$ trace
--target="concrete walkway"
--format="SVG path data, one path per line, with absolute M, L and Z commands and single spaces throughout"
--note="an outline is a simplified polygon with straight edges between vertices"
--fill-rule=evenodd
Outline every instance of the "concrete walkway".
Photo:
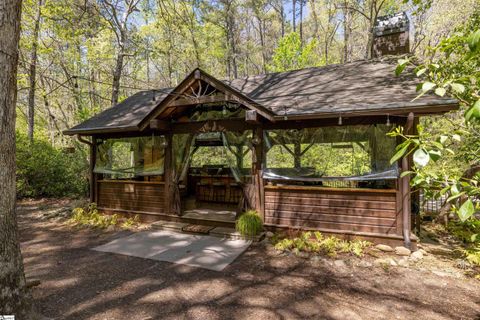
M 127 237 L 117 239 L 104 245 L 92 249 L 97 251 L 114 253 L 186 265 L 203 268 L 216 271 L 221 271 L 238 257 L 241 253 L 247 249 L 251 242 L 246 240 L 231 240 L 210 236 L 186 234 L 162 230 L 163 231 L 144 232 L 140 232 Z

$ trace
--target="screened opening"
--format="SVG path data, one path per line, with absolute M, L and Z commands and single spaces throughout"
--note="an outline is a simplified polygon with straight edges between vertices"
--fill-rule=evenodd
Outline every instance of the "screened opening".
M 142 178 L 149 176 L 160 176 L 164 174 L 165 140 L 163 136 L 153 136 L 149 137 L 140 137 L 112 139 L 98 139 L 95 165 L 94 172 L 101 174 L 107 179 L 128 179 L 139 178 L 139 180 L 143 180 Z
M 265 149 L 266 167 L 264 171 L 264 178 L 281 183 L 342 187 L 359 187 L 394 188 L 394 181 L 398 176 L 398 168 L 397 164 L 390 165 L 390 159 L 393 155 L 396 145 L 395 139 L 391 138 L 386 135 L 391 128 L 385 125 L 372 125 L 368 126 L 353 126 L 310 128 L 295 130 L 270 130 L 265 132 Z

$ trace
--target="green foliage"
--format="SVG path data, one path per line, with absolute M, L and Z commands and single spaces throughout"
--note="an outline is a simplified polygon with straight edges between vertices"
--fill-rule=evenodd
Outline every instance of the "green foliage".
M 16 147 L 17 145 L 17 193 L 18 197 L 52 197 L 75 196 L 73 197 L 85 196 L 87 192 L 87 173 L 88 165 L 85 154 L 78 150 L 73 153 L 65 153 L 63 150 L 52 147 L 49 142 L 37 139 L 32 145 L 24 134 L 17 132 Z
M 470 219 L 463 222 L 459 221 L 451 221 L 447 226 L 447 230 L 453 235 L 460 240 L 467 244 L 476 243 L 480 244 L 480 219 Z
M 115 226 L 119 225 L 123 229 L 131 229 L 139 224 L 139 216 L 135 214 L 134 218 L 122 219 L 116 214 L 112 215 L 106 215 L 99 212 L 95 203 L 90 203 L 87 207 L 83 208 L 78 207 L 73 209 L 72 214 L 70 221 L 75 224 L 91 227 L 100 228 L 104 229 L 110 226 Z
M 334 236 L 324 237 L 320 232 L 316 231 L 317 232 L 302 232 L 299 236 L 292 239 L 290 238 L 285 238 L 276 242 L 274 247 L 278 250 L 283 251 L 289 250 L 296 251 L 302 251 L 322 254 L 333 257 L 339 253 L 345 253 L 352 254 L 359 257 L 363 256 L 364 249 L 372 245 L 367 241 L 356 240 L 350 241 L 342 240 Z
M 302 45 L 299 34 L 296 32 L 291 32 L 283 37 L 279 42 L 278 47 L 276 48 L 272 57 L 272 65 L 268 66 L 270 71 L 279 72 L 299 69 L 307 67 L 319 66 L 326 64 L 318 56 L 315 52 L 317 45 L 316 40 L 311 40 L 307 45 Z
M 432 92 L 440 96 L 448 95 L 458 99 L 464 112 L 464 121 L 451 122 L 443 132 L 437 135 L 433 135 L 419 126 L 419 135 L 405 135 L 400 127 L 390 134 L 402 138 L 403 142 L 397 146 L 397 152 L 391 160 L 392 163 L 403 157 L 413 153 L 414 168 L 412 172 L 404 173 L 412 175 L 412 186 L 426 190 L 427 194 L 435 199 L 447 193 L 449 202 L 461 221 L 465 221 L 473 216 L 480 206 L 475 200 L 480 196 L 480 94 L 480 52 L 479 47 L 480 27 L 480 7 L 477 6 L 470 19 L 451 36 L 442 40 L 439 45 L 430 49 L 428 60 L 417 63 L 414 58 L 400 59 L 396 70 L 397 74 L 403 72 L 408 65 L 415 66 L 414 71 L 417 76 L 422 78 L 422 83 L 418 86 L 419 96 Z M 450 169 L 441 174 L 431 168 L 445 160 L 449 159 Z M 458 175 L 457 170 L 459 166 L 464 168 L 464 173 Z
M 241 215 L 236 222 L 236 230 L 242 235 L 248 237 L 252 237 L 258 235 L 263 229 L 263 223 L 260 217 L 256 211 L 250 210 Z
M 477 246 L 479 247 L 464 250 L 463 252 L 467 261 L 468 261 L 474 265 L 480 266 L 480 246 Z
M 73 214 L 71 218 L 72 222 L 77 224 L 101 228 L 106 228 L 112 225 L 115 226 L 118 222 L 118 217 L 116 214 L 112 215 L 104 215 L 99 213 L 97 207 L 95 203 L 91 203 L 85 208 L 76 208 L 72 210 Z
M 132 218 L 124 219 L 120 226 L 123 229 L 130 229 L 138 225 L 140 221 L 140 219 L 139 215 L 136 215 Z

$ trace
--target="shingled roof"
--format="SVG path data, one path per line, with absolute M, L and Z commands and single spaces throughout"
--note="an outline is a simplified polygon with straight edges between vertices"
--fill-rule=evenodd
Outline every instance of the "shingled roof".
M 395 62 L 390 61 L 370 60 L 290 71 L 249 77 L 224 82 L 260 105 L 270 110 L 281 120 L 286 114 L 289 118 L 314 117 L 335 117 L 341 114 L 345 116 L 359 114 L 365 115 L 371 113 L 398 114 L 423 109 L 428 106 L 433 113 L 446 111 L 444 107 L 457 108 L 458 102 L 454 99 L 427 94 L 415 100 L 418 94 L 415 90 L 418 80 L 409 73 L 405 73 L 399 76 L 394 75 Z M 139 131 L 139 125 L 174 88 L 167 88 L 154 91 L 142 91 L 137 93 L 111 108 L 66 131 L 65 134 L 90 134 L 100 132 Z

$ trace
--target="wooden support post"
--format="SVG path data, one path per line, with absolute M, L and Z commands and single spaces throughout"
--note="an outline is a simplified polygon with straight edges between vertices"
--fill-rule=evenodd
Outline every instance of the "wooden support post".
M 415 233 L 420 233 L 420 193 L 418 189 L 417 189 L 411 193 L 411 197 L 409 197 L 410 201 L 410 208 L 413 209 L 411 213 L 411 221 L 413 222 L 411 228 Z M 418 116 L 414 118 L 413 125 L 411 132 L 414 135 L 418 135 L 418 130 L 419 118 Z M 413 163 L 413 155 L 410 155 L 409 160 L 409 170 L 411 170 Z
M 164 173 L 164 178 L 165 182 L 164 186 L 165 200 L 165 212 L 169 214 L 172 212 L 171 193 L 172 192 L 173 166 L 172 145 L 173 137 L 171 133 L 167 133 L 165 136 L 166 145 L 165 148 Z
M 265 220 L 264 201 L 263 176 L 262 178 L 263 162 L 264 157 L 263 154 L 263 147 L 264 143 L 263 136 L 263 127 L 257 127 L 253 133 L 253 137 L 255 142 L 254 147 L 255 157 L 255 161 L 253 164 L 253 177 L 256 183 L 256 209 L 263 221 Z
M 95 166 L 97 149 L 97 145 L 95 136 L 92 136 L 92 143 L 89 144 L 90 148 L 90 161 L 89 165 L 90 185 L 90 202 L 94 202 L 96 203 L 98 199 L 97 194 L 97 176 L 95 172 L 94 171 Z
M 411 248 L 410 229 L 411 231 L 411 218 L 410 185 L 410 176 L 408 175 L 401 178 L 402 188 L 401 187 L 402 197 L 402 218 L 403 234 L 405 247 Z M 414 115 L 411 111 L 408 116 L 406 125 L 404 131 L 406 135 L 411 134 L 414 123 Z M 410 168 L 409 161 L 408 157 L 403 157 L 401 163 L 401 171 L 404 172 L 408 171 Z

